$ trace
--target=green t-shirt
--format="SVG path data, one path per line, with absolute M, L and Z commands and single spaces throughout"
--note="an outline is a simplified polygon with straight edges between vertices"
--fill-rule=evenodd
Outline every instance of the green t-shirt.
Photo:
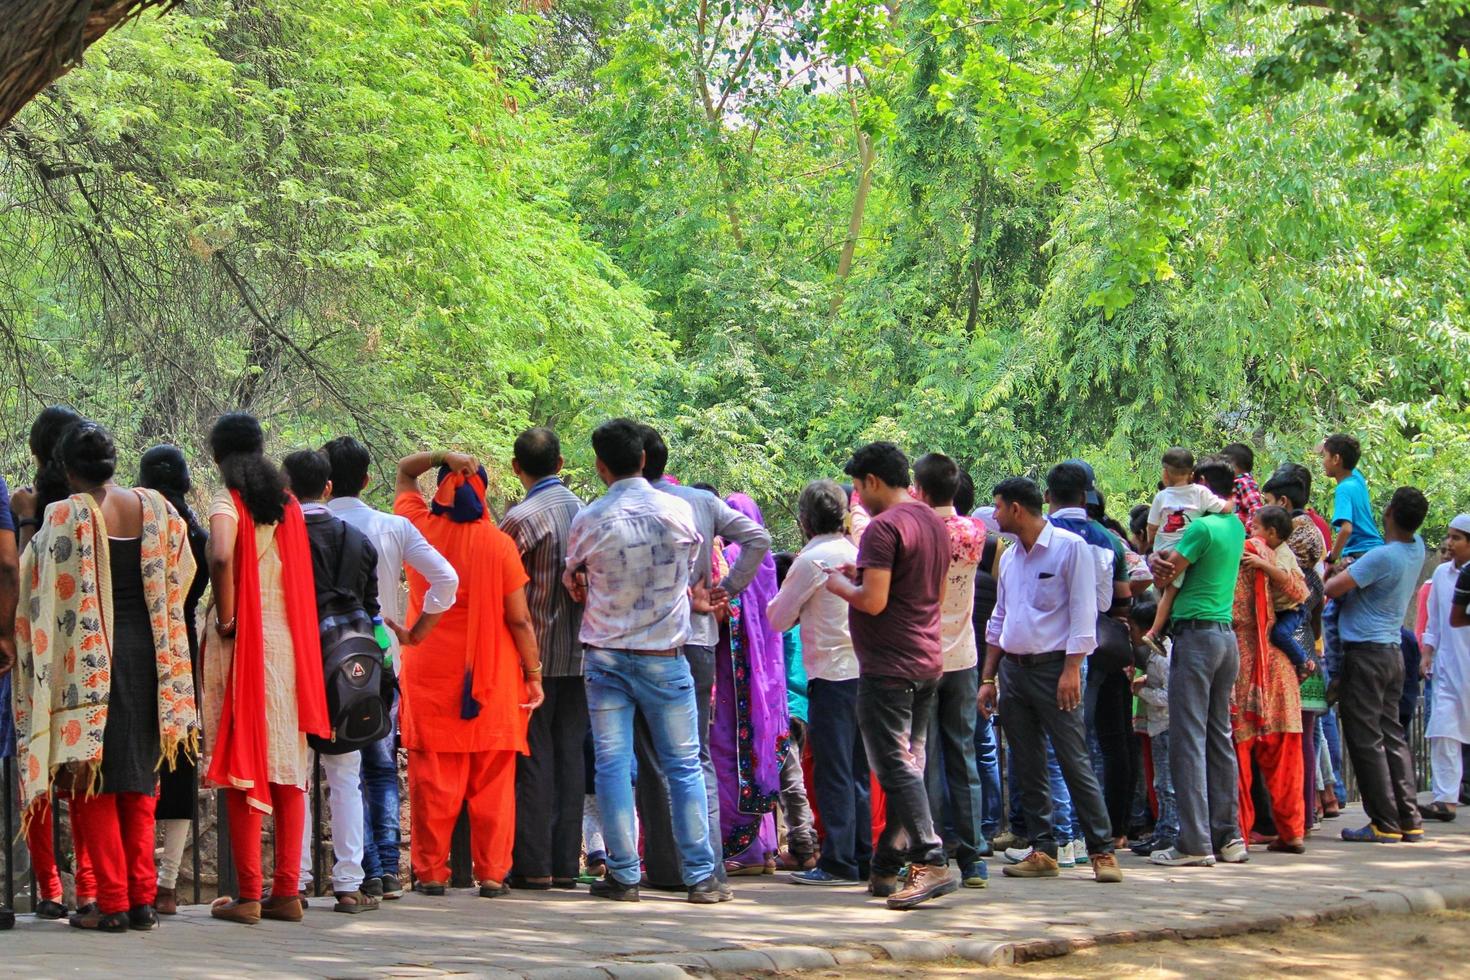
M 1192 619 L 1228 623 L 1232 622 L 1234 594 L 1246 537 L 1244 524 L 1234 513 L 1220 514 L 1207 513 L 1190 521 L 1174 549 L 1190 562 L 1187 577 L 1175 600 L 1171 615 L 1175 620 Z

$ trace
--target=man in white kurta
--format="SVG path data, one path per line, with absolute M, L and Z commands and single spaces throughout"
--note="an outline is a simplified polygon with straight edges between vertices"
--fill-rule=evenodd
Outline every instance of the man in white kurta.
M 1433 802 L 1422 810 L 1426 817 L 1453 820 L 1462 776 L 1462 746 L 1470 742 L 1470 627 L 1452 627 L 1450 619 L 1457 578 L 1470 558 L 1470 514 L 1459 514 L 1451 523 L 1447 538 L 1450 560 L 1440 564 L 1433 574 L 1427 606 L 1427 622 L 1421 646 L 1425 676 L 1432 678 L 1432 697 L 1426 735 L 1430 739 Z

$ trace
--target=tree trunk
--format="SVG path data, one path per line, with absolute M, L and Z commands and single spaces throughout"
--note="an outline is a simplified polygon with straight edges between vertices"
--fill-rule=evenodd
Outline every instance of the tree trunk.
M 166 11 L 178 0 L 6 0 L 0 39 L 0 127 L 7 125 L 25 104 L 52 82 L 81 61 L 84 50 L 115 26 L 153 6 Z
M 871 136 L 859 130 L 857 134 L 860 167 L 855 195 L 850 215 L 847 237 L 838 264 L 836 290 L 831 301 L 830 312 L 835 313 L 841 306 L 844 298 L 845 284 L 852 267 L 856 245 L 860 236 L 866 203 L 871 188 L 872 170 L 875 159 L 875 153 Z

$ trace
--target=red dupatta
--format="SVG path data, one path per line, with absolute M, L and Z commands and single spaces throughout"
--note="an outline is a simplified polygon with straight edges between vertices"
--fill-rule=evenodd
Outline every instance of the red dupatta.
M 1270 627 L 1275 620 L 1267 575 L 1257 570 L 1242 570 L 1249 578 L 1249 601 L 1251 609 L 1256 652 L 1252 660 L 1251 688 L 1257 692 L 1265 692 L 1268 684 L 1268 658 L 1272 648 L 1269 636 Z M 1265 729 L 1269 722 L 1258 710 L 1262 702 L 1259 698 L 1248 698 L 1239 706 L 1247 725 L 1253 730 Z M 1245 551 L 1268 561 L 1274 561 L 1273 551 L 1257 537 L 1247 537 Z
M 271 810 L 269 790 L 263 624 L 255 524 L 238 491 L 230 491 L 237 514 L 237 533 L 234 555 L 236 594 L 236 628 L 233 666 L 227 679 L 218 734 L 207 778 L 214 784 L 246 791 L 248 804 L 268 814 Z M 303 514 L 295 497 L 288 496 L 284 516 L 274 535 L 281 563 L 285 606 L 295 659 L 298 725 L 303 734 L 329 736 L 312 565 Z

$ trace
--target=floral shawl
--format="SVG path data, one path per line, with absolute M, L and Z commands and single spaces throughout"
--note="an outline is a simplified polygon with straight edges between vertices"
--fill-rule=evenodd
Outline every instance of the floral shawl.
M 22 805 L 29 817 L 31 805 L 48 793 L 53 776 L 65 766 L 78 769 L 77 791 L 94 794 L 100 773 L 111 680 L 112 600 L 107 529 L 101 509 L 91 494 L 78 494 L 48 506 L 40 529 L 22 557 L 20 598 L 16 626 L 18 652 L 14 694 Z M 161 758 L 172 768 L 181 749 L 190 754 L 197 748 L 198 722 L 183 601 L 196 570 L 186 525 L 157 491 L 137 489 L 143 512 L 141 543 L 143 591 L 154 637 Z

